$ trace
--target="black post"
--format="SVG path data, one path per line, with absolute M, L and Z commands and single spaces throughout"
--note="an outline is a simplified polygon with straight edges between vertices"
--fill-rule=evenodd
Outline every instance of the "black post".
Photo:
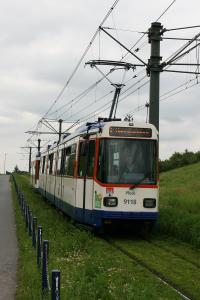
M 147 72 L 150 77 L 150 102 L 149 119 L 149 123 L 153 124 L 157 129 L 159 132 L 159 97 L 160 77 L 160 73 L 162 69 L 160 62 L 162 58 L 161 56 L 160 58 L 160 42 L 162 39 L 162 34 L 163 34 L 162 30 L 163 26 L 159 22 L 155 22 L 151 24 L 151 29 L 150 27 L 148 35 L 149 39 L 149 43 L 151 43 L 151 56 L 148 63 Z
M 52 270 L 52 298 L 50 299 L 55 300 L 60 300 L 60 271 L 58 270 Z
M 32 210 L 29 210 L 28 223 L 28 230 L 29 236 L 32 236 Z
M 41 139 L 38 139 L 38 154 L 40 153 L 41 145 L 40 147 L 41 141 Z
M 35 217 L 33 217 L 32 224 L 32 245 L 35 249 L 36 247 L 36 232 L 37 218 Z
M 32 151 L 32 147 L 29 147 L 29 174 L 31 174 L 31 163 Z
M 43 243 L 43 251 L 42 268 L 42 291 L 43 293 L 48 292 L 49 288 L 49 284 L 48 271 L 48 262 L 49 246 L 49 242 L 48 240 L 44 240 Z
M 29 205 L 27 205 L 26 208 L 26 213 L 25 220 L 26 228 L 28 228 L 29 220 Z
M 59 137 L 58 144 L 61 140 L 62 128 L 62 124 L 63 120 L 61 119 L 58 120 L 59 124 Z
M 41 264 L 42 250 L 42 226 L 40 225 L 38 226 L 37 239 L 37 264 L 39 268 Z
M 27 205 L 25 199 L 24 201 L 23 213 L 24 215 L 25 221 L 26 223 L 26 207 Z
M 22 203 L 21 201 L 21 208 L 23 212 L 24 209 L 24 200 L 25 202 L 24 197 L 22 194 L 21 199 Z

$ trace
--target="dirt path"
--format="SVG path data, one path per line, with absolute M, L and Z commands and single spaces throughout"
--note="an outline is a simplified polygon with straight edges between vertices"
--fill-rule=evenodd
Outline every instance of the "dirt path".
M 0 300 L 10 300 L 14 299 L 15 290 L 16 286 L 16 275 L 17 253 L 17 242 L 15 230 L 14 215 L 12 205 L 12 199 L 10 185 L 9 180 L 9 176 L 1 175 L 0 178 Z

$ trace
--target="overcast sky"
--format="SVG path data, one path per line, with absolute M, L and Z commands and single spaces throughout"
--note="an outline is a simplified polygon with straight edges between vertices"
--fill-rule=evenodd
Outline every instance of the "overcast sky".
M 35 128 L 39 120 L 47 111 L 69 78 L 84 51 L 100 23 L 115 0 L 76 0 L 72 1 L 60 0 L 32 0 L 0 0 L 1 7 L 0 14 L 0 99 L 1 103 L 0 110 L 1 141 L 0 158 L 0 172 L 4 171 L 5 153 L 6 155 L 6 170 L 13 170 L 16 164 L 22 169 L 28 169 L 28 155 L 24 153 L 29 150 L 19 148 L 28 144 L 27 139 L 31 137 L 25 131 Z M 193 151 L 200 150 L 199 130 L 200 126 L 200 86 L 194 75 L 169 73 L 162 72 L 161 77 L 160 94 L 164 95 L 160 104 L 160 158 L 166 158 L 176 151 L 183 152 L 186 148 Z M 61 116 L 65 120 L 75 121 L 87 116 L 90 112 L 92 121 L 99 115 L 107 117 L 110 110 L 98 113 L 100 107 L 108 105 L 113 95 L 113 89 L 110 83 L 105 79 L 85 96 L 76 103 L 78 95 L 102 77 L 98 71 L 88 66 L 84 67 L 84 63 L 92 59 L 99 59 L 120 60 L 126 52 L 101 32 L 97 37 L 72 80 L 60 99 L 49 113 L 48 117 L 53 119 Z M 121 0 L 103 26 L 117 28 L 117 30 L 108 30 L 112 34 L 128 47 L 132 47 L 135 43 L 150 26 L 170 4 L 171 0 L 154 1 L 144 0 L 137 1 L 131 0 Z M 135 121 L 146 122 L 146 110 L 138 110 L 148 101 L 149 89 L 148 83 L 143 87 L 137 88 L 148 80 L 144 68 L 137 68 L 134 72 L 119 70 L 113 72 L 109 78 L 111 82 L 125 84 L 116 116 L 122 117 L 128 112 L 135 112 L 133 116 Z M 167 28 L 171 28 L 194 25 L 200 25 L 199 18 L 200 4 L 198 0 L 177 0 L 159 21 Z M 163 61 L 185 43 L 184 41 L 164 40 L 161 43 L 161 54 Z M 146 34 L 133 50 L 139 48 L 137 55 L 147 61 L 150 55 L 150 47 Z M 164 37 L 180 37 L 190 38 L 199 32 L 200 28 L 190 30 L 166 32 Z M 187 63 L 197 63 L 199 52 L 195 51 L 181 61 Z M 173 93 L 164 94 L 181 85 L 188 88 L 182 92 L 168 98 L 163 99 Z M 137 63 L 136 59 L 128 55 L 123 60 L 132 63 Z M 185 67 L 185 71 L 194 71 L 195 67 Z M 110 71 L 110 67 L 100 69 L 104 72 Z M 122 98 L 137 89 L 128 98 Z M 66 105 L 63 109 L 59 109 L 62 105 Z M 44 135 L 39 138 L 48 139 Z M 98 114 L 93 115 L 96 109 Z

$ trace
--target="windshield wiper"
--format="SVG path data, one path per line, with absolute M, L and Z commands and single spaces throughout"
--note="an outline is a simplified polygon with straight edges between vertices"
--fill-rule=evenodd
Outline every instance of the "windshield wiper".
M 134 189 L 141 183 L 145 180 L 147 176 L 145 175 L 141 180 L 133 184 L 130 188 L 132 191 Z

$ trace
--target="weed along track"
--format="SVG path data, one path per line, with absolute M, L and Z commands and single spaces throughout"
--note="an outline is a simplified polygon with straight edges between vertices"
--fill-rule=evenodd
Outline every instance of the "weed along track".
M 158 279 L 173 290 L 178 294 L 184 299 L 188 299 L 192 300 L 199 299 L 200 291 L 200 276 L 199 265 L 185 259 L 183 254 L 176 253 L 177 248 L 172 251 L 164 248 L 165 241 L 161 241 L 163 245 L 157 245 L 155 241 L 149 241 L 138 239 L 128 239 L 124 238 L 112 237 L 105 236 L 104 239 L 107 242 L 113 247 L 122 253 L 134 262 L 146 269 Z M 170 246 L 166 242 L 166 247 Z M 194 253 L 197 254 L 197 253 L 194 249 Z
M 181 242 L 177 241 L 177 246 L 173 240 L 173 245 L 171 245 L 169 243 L 169 239 L 166 243 L 163 238 L 162 242 L 160 239 L 159 241 L 155 240 L 145 240 L 149 243 L 173 255 L 183 260 L 192 265 L 200 270 L 200 251 L 196 250 L 197 251 L 192 250 L 192 247 L 188 245 L 184 245 L 186 244 L 180 246 Z M 183 248 L 187 246 L 187 250 Z

